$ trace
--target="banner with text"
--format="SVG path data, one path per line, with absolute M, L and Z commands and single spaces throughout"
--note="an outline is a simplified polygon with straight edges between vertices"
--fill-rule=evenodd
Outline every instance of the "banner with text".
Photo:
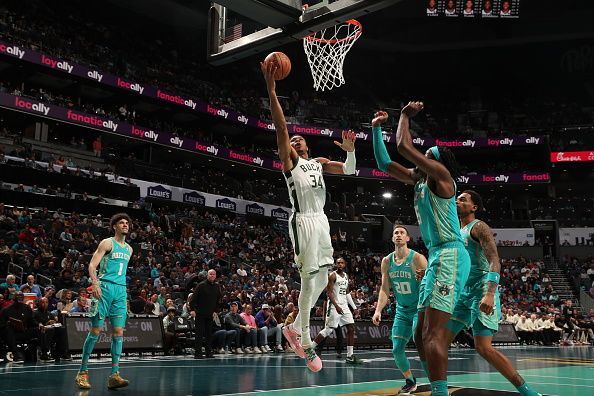
M 136 179 L 131 179 L 132 183 L 140 187 L 140 197 L 153 198 L 191 204 L 199 206 L 215 208 L 248 215 L 265 216 L 281 220 L 288 220 L 291 212 L 291 208 L 282 207 L 234 198 L 226 197 L 169 185 L 154 183 Z
M 0 41 L 0 54 L 15 59 L 21 60 L 40 65 L 75 76 L 135 93 L 141 95 L 184 107 L 190 110 L 220 118 L 236 123 L 268 131 L 275 131 L 274 124 L 264 121 L 252 116 L 247 116 L 231 110 L 212 105 L 198 99 L 168 92 L 152 86 L 136 82 L 52 56 L 46 55 L 28 48 Z M 516 136 L 507 138 L 487 138 L 457 139 L 449 140 L 417 137 L 413 140 L 414 144 L 424 147 L 438 146 L 451 147 L 500 147 L 544 144 L 544 138 L 540 136 Z M 324 136 L 336 139 L 340 137 L 343 129 L 334 127 L 288 124 L 289 133 L 296 133 L 305 135 Z M 372 138 L 370 131 L 357 131 L 357 138 L 371 142 Z M 395 142 L 395 135 L 391 133 L 384 134 L 384 140 L 388 142 Z
M 550 162 L 585 162 L 594 161 L 594 150 L 592 151 L 585 151 L 563 152 L 550 152 Z
M 534 246 L 535 242 L 535 233 L 533 228 L 507 228 L 503 229 L 492 229 L 493 235 L 498 246 Z
M 162 131 L 150 129 L 95 115 L 72 110 L 22 97 L 8 94 L 0 93 L 0 106 L 41 116 L 106 132 L 112 133 L 174 148 L 208 155 L 270 170 L 282 170 L 282 163 L 278 160 L 250 153 L 246 153 L 211 144 L 201 142 Z M 502 184 L 525 183 L 550 183 L 550 177 L 549 173 L 529 172 L 520 173 L 505 173 L 489 175 L 470 174 L 459 177 L 457 181 L 463 184 Z M 373 168 L 357 168 L 355 176 L 371 178 L 390 178 L 389 174 Z M 151 196 L 159 197 L 160 191 L 154 191 Z M 163 191 L 163 197 L 167 199 L 167 193 Z
M 569 245 L 573 246 L 580 245 L 594 245 L 594 228 L 590 227 L 585 227 L 583 228 L 559 228 L 559 241 L 561 245 Z
M 124 351 L 137 350 L 154 350 L 163 348 L 163 335 L 161 323 L 161 319 L 158 317 L 145 318 L 129 317 L 126 322 L 123 339 Z M 66 326 L 68 342 L 68 350 L 73 351 L 81 351 L 92 323 L 88 317 L 80 316 L 64 316 L 64 325 Z M 109 350 L 111 346 L 112 331 L 110 321 L 106 320 L 95 346 L 95 350 Z

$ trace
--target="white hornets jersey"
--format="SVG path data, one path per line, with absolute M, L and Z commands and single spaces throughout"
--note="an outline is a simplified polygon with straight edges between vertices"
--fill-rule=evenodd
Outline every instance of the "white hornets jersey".
M 295 213 L 323 213 L 326 197 L 326 189 L 323 177 L 322 164 L 314 159 L 306 159 L 299 157 L 293 169 L 284 173 L 288 188 L 291 204 Z
M 348 302 L 346 297 L 348 290 L 348 275 L 343 272 L 343 276 L 340 276 L 335 270 L 336 280 L 334 286 L 334 293 L 336 300 L 337 304 L 341 306 L 347 306 Z

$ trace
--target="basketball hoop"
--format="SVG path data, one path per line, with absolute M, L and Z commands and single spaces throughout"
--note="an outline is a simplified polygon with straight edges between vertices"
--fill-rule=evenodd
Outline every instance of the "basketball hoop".
M 362 33 L 362 24 L 356 20 L 352 19 L 343 23 L 320 31 L 312 34 L 304 38 L 303 42 L 304 48 L 312 74 L 315 89 L 324 91 L 326 89 L 330 90 L 345 83 L 343 75 L 343 66 L 346 55 L 352 46 Z

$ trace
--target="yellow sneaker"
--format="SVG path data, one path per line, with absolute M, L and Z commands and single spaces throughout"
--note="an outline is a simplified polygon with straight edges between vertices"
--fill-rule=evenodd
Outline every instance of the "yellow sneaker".
M 107 384 L 108 389 L 113 389 L 125 387 L 129 385 L 129 381 L 121 377 L 119 372 L 115 372 L 117 373 L 111 375 L 108 380 L 108 386 Z
M 84 372 L 80 372 L 76 375 L 75 382 L 80 389 L 89 389 L 91 388 L 91 384 L 89 382 L 88 375 L 88 371 L 82 371 Z

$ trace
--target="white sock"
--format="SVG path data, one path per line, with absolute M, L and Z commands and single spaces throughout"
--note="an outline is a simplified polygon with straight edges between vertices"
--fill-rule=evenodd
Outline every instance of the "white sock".
M 354 353 L 354 346 L 348 346 L 346 347 L 347 351 L 347 357 L 349 357 L 353 355 Z

